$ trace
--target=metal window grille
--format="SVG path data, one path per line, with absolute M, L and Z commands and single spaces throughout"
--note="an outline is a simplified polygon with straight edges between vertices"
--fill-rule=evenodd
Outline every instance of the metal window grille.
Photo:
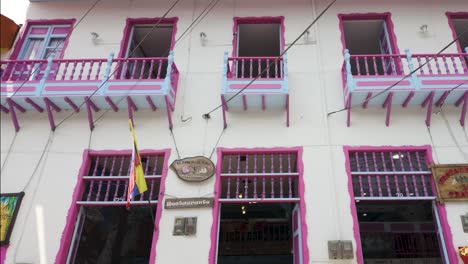
M 426 153 L 422 151 L 350 151 L 349 158 L 352 178 L 352 182 L 355 199 L 359 199 L 383 197 L 407 198 L 410 197 L 419 198 L 428 197 L 433 198 L 434 195 L 431 182 L 432 180 L 432 175 L 430 170 L 426 163 Z
M 266 153 L 249 153 L 227 154 L 223 155 L 221 179 L 222 187 L 220 201 L 229 202 L 254 201 L 273 201 L 277 202 L 298 201 L 299 197 L 298 187 L 299 173 L 297 167 L 297 153 L 293 152 L 270 152 Z
M 82 177 L 84 189 L 81 199 L 77 203 L 81 205 L 124 205 L 126 201 L 130 169 L 131 155 L 117 155 L 113 156 L 95 156 L 91 157 L 91 164 L 87 176 Z M 141 155 L 142 164 L 148 188 L 148 191 L 136 197 L 131 203 L 148 205 L 148 200 L 153 204 L 157 203 L 163 168 L 165 158 L 164 154 L 155 154 L 145 155 Z

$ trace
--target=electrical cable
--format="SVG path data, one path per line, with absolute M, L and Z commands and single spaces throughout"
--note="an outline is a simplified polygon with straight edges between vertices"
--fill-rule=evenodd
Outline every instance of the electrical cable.
M 173 140 L 174 144 L 177 154 L 178 158 L 180 159 L 181 157 L 176 141 L 175 137 L 172 130 L 171 128 L 170 133 Z
M 49 134 L 49 138 L 45 145 L 43 150 L 38 161 L 25 185 L 22 190 L 22 192 L 25 192 L 38 170 L 43 160 L 47 160 L 46 156 L 50 153 L 47 151 L 51 145 L 55 134 L 55 132 L 51 130 Z M 37 181 L 36 185 L 31 195 L 31 200 L 28 207 L 25 219 L 29 219 L 30 212 L 33 206 L 33 199 L 36 195 L 37 191 L 38 191 L 40 182 L 44 173 L 45 165 L 44 163 L 41 170 L 39 173 L 39 177 Z M 26 229 L 26 225 L 25 224 L 20 233 L 18 243 L 15 249 L 13 256 L 13 260 L 17 263 L 17 253 L 20 245 L 24 236 L 24 233 Z
M 280 60 L 283 55 L 290 49 L 301 39 L 303 35 L 307 33 L 310 28 L 314 25 L 337 0 L 333 0 L 332 2 L 327 5 L 327 6 L 305 29 L 291 44 L 290 46 L 286 48 L 283 52 L 266 67 L 265 67 L 263 71 L 254 78 L 242 88 L 232 96 L 221 104 L 210 111 L 202 115 L 202 117 L 206 119 L 210 118 L 210 114 L 215 111 L 224 106 L 230 101 L 236 97 L 240 94 L 258 79 L 265 73 L 267 72 L 267 70 Z
M 366 103 L 372 99 L 377 97 L 383 94 L 391 89 L 396 86 L 404 80 L 409 77 L 423 67 L 433 60 L 454 43 L 463 35 L 467 32 L 468 32 L 468 28 L 467 28 L 448 44 L 437 53 L 424 63 L 419 66 L 404 76 L 399 80 L 393 84 L 383 90 L 368 98 L 363 101 L 362 103 Z M 329 112 L 327 115 L 328 116 L 350 109 L 358 105 L 351 105 L 353 106 L 348 106 L 336 111 Z
M 210 155 L 209 157 L 210 161 L 212 157 L 215 151 L 215 150 L 219 143 L 223 134 L 224 134 L 225 129 L 223 127 L 223 129 L 220 134 L 215 145 L 212 150 Z
M 170 7 L 164 14 L 157 22 L 157 23 L 152 26 L 151 30 L 146 33 L 144 37 L 140 40 L 133 50 L 122 60 L 118 63 L 114 69 L 104 80 L 86 99 L 84 99 L 82 103 L 77 107 L 77 111 L 72 112 L 56 125 L 56 128 L 71 117 L 85 104 L 89 101 L 91 100 L 91 99 L 110 79 L 121 67 L 124 62 L 134 54 L 134 53 L 139 47 L 154 30 L 168 14 L 181 0 L 175 0 L 173 4 Z
M 96 6 L 101 0 L 96 0 L 94 3 L 85 13 L 80 19 L 72 28 L 72 29 L 65 39 L 67 39 L 73 31 Z M 15 96 L 17 92 L 21 90 L 21 89 L 30 79 L 41 67 L 36 67 L 32 72 L 27 75 L 25 79 L 21 84 L 9 97 L 11 97 Z M 60 40 L 62 41 L 59 41 L 50 54 L 53 55 L 58 48 L 59 47 L 64 43 L 64 40 Z M 15 68 L 11 69 L 14 71 Z M 21 74 L 22 78 L 23 74 Z
M 6 155 L 2 163 L 0 171 L 0 177 L 5 167 L 5 165 L 11 153 L 11 150 L 14 143 L 16 139 L 17 134 L 16 131 L 12 139 L 6 154 L 4 155 Z

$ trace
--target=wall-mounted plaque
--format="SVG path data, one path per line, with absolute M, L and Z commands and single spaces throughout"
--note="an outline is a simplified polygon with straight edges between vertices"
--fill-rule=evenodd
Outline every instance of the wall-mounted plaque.
M 191 236 L 196 235 L 197 223 L 197 217 L 178 217 L 174 219 L 174 224 L 173 235 L 176 236 Z
M 448 165 L 432 165 L 431 167 L 435 181 L 439 199 L 440 202 L 443 203 L 447 201 L 468 201 L 468 164 L 452 164 Z
M 214 175 L 215 167 L 214 163 L 210 159 L 200 156 L 192 157 L 176 160 L 169 167 L 183 180 L 191 182 L 200 182 L 206 180 Z
M 192 208 L 196 208 L 213 207 L 214 199 L 212 198 L 177 198 L 173 199 L 166 199 L 165 202 L 165 209 L 173 209 Z
M 24 191 L 19 193 L 0 194 L 0 245 L 8 245 L 10 237 L 20 206 L 22 199 L 24 195 Z

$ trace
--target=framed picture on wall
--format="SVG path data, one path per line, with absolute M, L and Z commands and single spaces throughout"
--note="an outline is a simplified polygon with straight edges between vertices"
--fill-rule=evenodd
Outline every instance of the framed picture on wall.
M 8 245 L 10 237 L 21 203 L 23 197 L 25 193 L 21 192 L 19 193 L 10 193 L 0 194 L 0 245 Z

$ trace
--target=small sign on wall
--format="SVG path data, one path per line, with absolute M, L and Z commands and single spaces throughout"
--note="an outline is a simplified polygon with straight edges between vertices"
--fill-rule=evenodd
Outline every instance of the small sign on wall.
M 197 221 L 197 217 L 177 217 L 179 218 L 175 218 L 174 225 L 173 235 L 176 236 L 192 236 L 196 234 Z
M 214 199 L 212 198 L 177 198 L 173 199 L 166 199 L 165 202 L 165 209 L 175 209 L 194 208 L 200 208 L 209 207 L 207 208 L 213 207 Z
M 215 167 L 214 163 L 209 159 L 205 157 L 201 156 L 192 157 L 176 160 L 169 167 L 177 174 L 179 178 L 185 181 L 194 182 L 200 182 L 208 179 L 214 175 Z
M 436 185 L 439 201 L 442 203 L 449 201 L 468 201 L 468 164 L 451 164 L 449 165 L 432 165 L 431 167 Z
M 7 245 L 9 244 L 10 235 L 11 235 L 15 222 L 21 203 L 22 199 L 24 195 L 24 191 L 19 193 L 12 193 L 0 194 L 0 246 Z

